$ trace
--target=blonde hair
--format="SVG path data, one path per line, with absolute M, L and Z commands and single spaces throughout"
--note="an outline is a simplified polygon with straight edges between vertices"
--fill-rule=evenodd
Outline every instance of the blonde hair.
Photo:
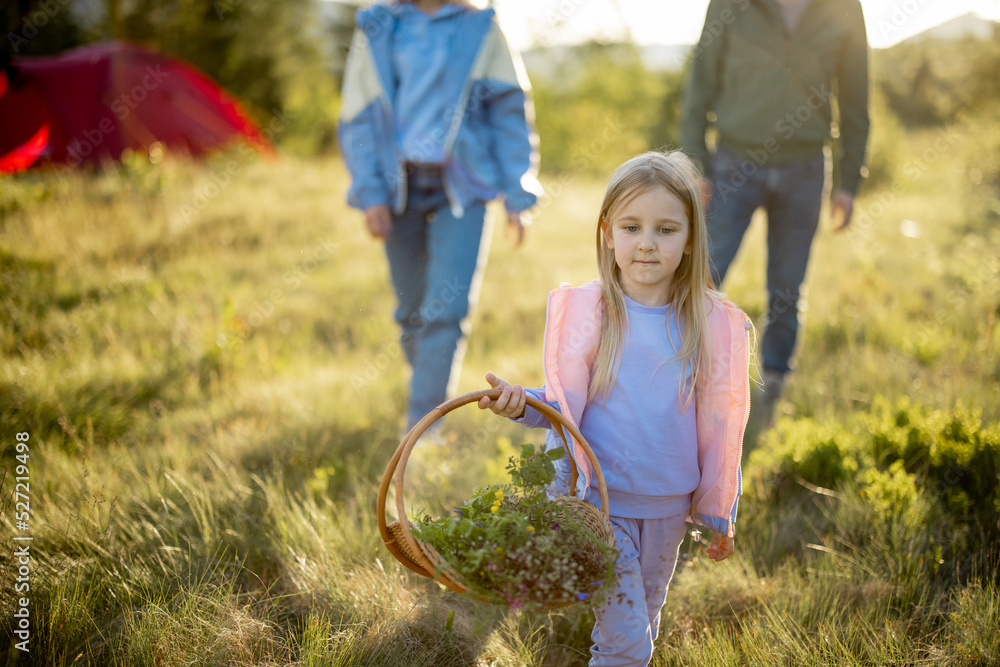
M 657 187 L 664 187 L 683 203 L 689 222 L 689 253 L 684 255 L 673 277 L 669 298 L 682 332 L 682 341 L 677 356 L 690 367 L 691 377 L 683 403 L 683 410 L 691 403 L 707 345 L 708 328 L 707 323 L 706 296 L 715 293 L 709 269 L 707 230 L 698 187 L 699 172 L 690 159 L 680 151 L 661 152 L 650 151 L 631 158 L 616 169 L 609 181 L 599 215 L 596 233 L 597 256 L 604 308 L 598 352 L 587 398 L 607 397 L 616 378 L 628 323 L 620 270 L 615 260 L 614 251 L 607 246 L 605 228 L 613 214 L 635 197 Z M 682 376 L 679 398 L 684 395 L 685 389 Z

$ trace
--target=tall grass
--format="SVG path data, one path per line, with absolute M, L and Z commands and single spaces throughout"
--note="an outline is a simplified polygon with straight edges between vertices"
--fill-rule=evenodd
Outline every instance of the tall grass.
M 391 316 L 393 301 L 381 248 L 365 236 L 360 215 L 342 204 L 346 177 L 339 162 L 283 160 L 248 163 L 225 187 L 211 187 L 225 161 L 127 166 L 63 176 L 33 173 L 0 181 L 0 445 L 3 540 L 12 545 L 13 433 L 30 432 L 32 661 L 36 664 L 151 665 L 585 665 L 593 617 L 576 608 L 544 616 L 509 612 L 461 598 L 397 565 L 380 544 L 373 511 L 378 481 L 402 429 L 406 375 Z M 893 522 L 891 509 L 860 498 L 854 479 L 825 494 L 790 481 L 794 492 L 771 484 L 783 438 L 820 438 L 825 428 L 861 435 L 873 404 L 907 397 L 933 414 L 976 405 L 981 426 L 1000 420 L 997 247 L 1000 211 L 996 189 L 970 181 L 983 131 L 972 123 L 952 129 L 958 139 L 921 171 L 909 163 L 934 146 L 934 133 L 909 136 L 895 181 L 859 200 L 857 228 L 843 235 L 820 231 L 809 278 L 810 305 L 798 370 L 779 409 L 786 421 L 747 463 L 736 556 L 716 566 L 689 540 L 664 612 L 655 664 L 990 664 L 1000 659 L 996 552 L 972 553 L 963 571 L 935 563 L 919 502 Z M 594 277 L 593 225 L 604 184 L 580 175 L 542 206 L 524 248 L 514 249 L 498 224 L 459 390 L 479 389 L 488 370 L 525 385 L 542 385 L 540 350 L 546 291 L 561 281 L 579 283 Z M 432 511 L 463 499 L 474 486 L 498 478 L 513 444 L 538 437 L 469 407 L 447 417 L 444 446 L 418 451 L 407 476 L 408 512 Z M 757 220 L 724 289 L 757 318 L 763 311 L 763 225 Z M 15 558 L 1 553 L 0 628 L 13 640 Z M 878 469 L 880 490 L 921 480 Z M 10 647 L 5 662 L 16 665 L 21 654 Z

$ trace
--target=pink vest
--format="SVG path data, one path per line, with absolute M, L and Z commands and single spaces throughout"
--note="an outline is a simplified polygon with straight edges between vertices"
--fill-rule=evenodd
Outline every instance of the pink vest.
M 699 515 L 729 518 L 739 491 L 738 479 L 744 431 L 749 413 L 749 330 L 752 326 L 744 313 L 730 302 L 709 297 L 708 313 L 710 356 L 710 375 L 703 364 L 695 390 L 695 400 L 698 453 L 701 480 L 692 497 L 691 516 L 697 519 Z M 563 415 L 579 425 L 586 403 L 592 368 L 596 360 L 603 309 L 600 283 L 596 280 L 579 287 L 563 284 L 549 294 L 543 363 L 547 401 L 556 401 Z M 581 446 L 574 439 L 573 454 L 586 488 L 591 482 L 592 471 Z M 735 534 L 731 520 L 727 529 L 730 537 Z

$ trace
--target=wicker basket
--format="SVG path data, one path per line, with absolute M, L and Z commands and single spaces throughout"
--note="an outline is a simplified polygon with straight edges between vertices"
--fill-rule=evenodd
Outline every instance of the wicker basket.
M 421 419 L 404 437 L 390 461 L 382 478 L 377 501 L 377 515 L 380 532 L 387 548 L 400 563 L 417 574 L 435 579 L 452 590 L 488 602 L 494 602 L 476 594 L 462 581 L 460 576 L 438 553 L 433 546 L 417 539 L 412 532 L 414 526 L 407 516 L 404 503 L 405 470 L 411 451 L 427 428 L 450 411 L 470 403 L 476 403 L 483 397 L 498 398 L 501 392 L 499 388 L 468 393 L 441 404 Z M 608 514 L 609 501 L 604 477 L 594 453 L 577 428 L 557 410 L 529 395 L 526 403 L 539 411 L 555 426 L 567 450 L 571 467 L 570 495 L 557 500 L 583 525 L 589 529 L 603 543 L 614 548 L 615 538 Z M 602 510 L 574 496 L 578 473 L 564 429 L 558 426 L 564 427 L 581 446 L 588 457 L 599 487 Z M 395 497 L 398 520 L 386 524 L 386 501 L 389 485 L 395 480 Z M 544 607 L 552 609 L 573 604 L 576 599 L 544 603 Z

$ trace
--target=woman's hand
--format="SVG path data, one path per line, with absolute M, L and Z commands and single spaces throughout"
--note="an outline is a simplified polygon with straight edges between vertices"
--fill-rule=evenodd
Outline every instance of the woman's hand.
M 390 210 L 388 205 L 382 204 L 369 207 L 365 210 L 366 223 L 368 230 L 372 236 L 383 240 L 387 240 L 392 229 L 392 220 Z
M 494 400 L 484 397 L 479 400 L 478 405 L 480 409 L 489 409 L 498 415 L 513 419 L 523 418 L 527 395 L 526 390 L 518 385 L 512 386 L 507 382 L 491 373 L 486 373 L 486 379 L 492 388 L 502 388 L 502 394 Z
M 521 218 L 527 214 L 515 212 L 507 212 L 507 218 L 508 234 L 514 246 L 518 247 L 523 243 L 525 235 L 525 220 Z
M 723 560 L 733 553 L 734 549 L 734 539 L 720 532 L 714 532 L 713 538 L 705 553 L 712 560 L 719 562 Z

